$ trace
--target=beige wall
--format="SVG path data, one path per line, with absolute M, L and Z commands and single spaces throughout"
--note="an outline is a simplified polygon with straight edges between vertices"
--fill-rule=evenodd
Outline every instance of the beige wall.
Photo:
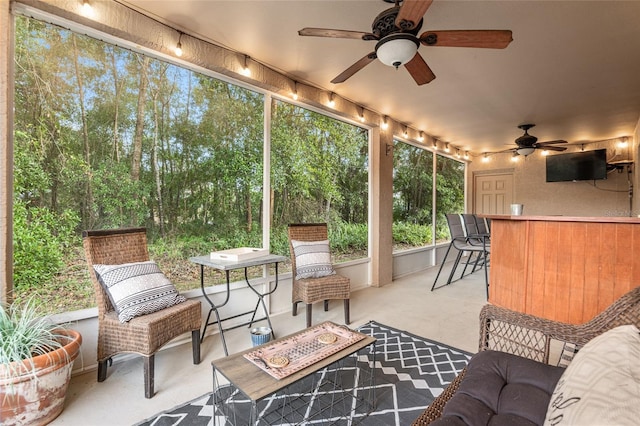
M 537 151 L 527 157 L 520 156 L 517 163 L 511 162 L 511 153 L 490 155 L 488 163 L 483 163 L 478 155 L 469 166 L 468 185 L 472 196 L 474 176 L 481 174 L 512 171 L 514 176 L 514 202 L 524 204 L 524 214 L 529 215 L 603 216 L 629 216 L 630 210 L 629 185 L 636 180 L 636 173 L 627 174 L 627 167 L 622 174 L 615 171 L 609 173 L 606 180 L 591 181 L 546 183 L 546 159 Z M 584 144 L 584 150 L 607 149 L 607 159 L 621 160 L 635 157 L 637 147 L 633 135 L 629 135 L 629 147 L 619 148 L 616 140 Z M 581 151 L 582 145 L 570 145 L 564 153 Z M 633 215 L 639 215 L 640 211 L 634 208 Z M 473 200 L 468 205 L 472 208 Z

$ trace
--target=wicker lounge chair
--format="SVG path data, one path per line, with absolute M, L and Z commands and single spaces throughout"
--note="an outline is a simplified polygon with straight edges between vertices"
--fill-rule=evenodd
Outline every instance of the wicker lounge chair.
M 154 355 L 165 343 L 187 332 L 191 332 L 192 340 L 193 364 L 200 363 L 200 347 L 201 305 L 199 301 L 189 300 L 156 312 L 134 318 L 125 323 L 121 323 L 107 294 L 99 282 L 93 269 L 93 264 L 102 264 L 115 265 L 149 260 L 146 231 L 143 227 L 127 229 L 83 231 L 83 244 L 98 308 L 98 343 L 97 350 L 98 372 L 98 383 L 106 379 L 107 363 L 112 361 L 113 356 L 122 353 L 135 353 L 144 356 L 144 368 L 145 398 L 151 398 L 154 394 Z
M 544 363 L 549 363 L 551 341 L 557 341 L 574 345 L 579 348 L 595 337 L 609 330 L 622 325 L 633 324 L 640 328 L 640 286 L 624 295 L 589 322 L 578 325 L 567 324 L 509 310 L 491 305 L 485 305 L 480 314 L 480 334 L 479 351 L 492 350 L 506 352 Z M 429 406 L 413 424 L 415 426 L 427 425 L 441 417 L 444 406 L 455 393 L 464 377 L 464 369 L 451 383 Z
M 328 301 L 332 299 L 340 299 L 344 300 L 344 308 L 345 324 L 350 324 L 349 313 L 350 283 L 349 278 L 335 274 L 318 278 L 314 278 L 296 279 L 296 258 L 291 241 L 295 240 L 308 242 L 313 241 L 322 241 L 328 239 L 327 225 L 323 223 L 318 224 L 292 224 L 288 226 L 289 243 L 292 266 L 292 300 L 293 306 L 292 310 L 293 316 L 297 316 L 297 305 L 300 301 L 306 304 L 306 319 L 307 327 L 311 327 L 312 317 L 312 304 L 319 301 L 324 301 L 324 310 L 328 311 Z

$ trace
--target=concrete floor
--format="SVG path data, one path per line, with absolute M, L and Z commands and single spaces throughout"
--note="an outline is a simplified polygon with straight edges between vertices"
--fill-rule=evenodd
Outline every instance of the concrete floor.
M 144 399 L 143 371 L 141 357 L 115 363 L 109 368 L 107 380 L 98 384 L 95 371 L 72 377 L 64 411 L 51 425 L 131 425 L 148 418 L 155 414 L 194 399 L 212 390 L 212 376 L 211 361 L 224 356 L 218 334 L 206 337 L 202 345 L 202 362 L 198 365 L 192 364 L 190 343 L 160 351 L 155 358 L 155 397 Z M 351 327 L 355 328 L 371 320 L 471 352 L 476 352 L 478 344 L 478 313 L 486 301 L 484 274 L 480 271 L 433 292 L 429 291 L 438 269 L 432 267 L 427 271 L 403 277 L 384 287 L 362 289 L 351 294 Z M 277 336 L 283 336 L 303 329 L 305 325 L 305 311 L 302 307 L 295 318 L 289 313 L 273 316 L 272 321 Z M 314 324 L 327 320 L 342 324 L 344 320 L 342 302 L 333 301 L 328 312 L 323 312 L 321 302 L 314 305 L 313 320 Z M 248 330 L 243 327 L 225 333 L 229 352 L 234 353 L 251 347 Z M 447 279 L 441 276 L 439 283 Z

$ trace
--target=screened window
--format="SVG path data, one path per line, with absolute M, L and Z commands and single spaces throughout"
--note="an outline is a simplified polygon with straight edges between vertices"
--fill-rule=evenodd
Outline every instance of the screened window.
M 329 229 L 329 237 L 333 253 L 338 261 L 366 257 L 368 236 L 368 132 L 364 129 L 283 101 L 274 100 L 272 104 L 271 161 L 271 184 L 273 204 L 272 251 L 278 251 L 287 246 L 286 226 L 290 223 L 300 223 L 327 222 Z
M 423 246 L 433 244 L 433 153 L 404 142 L 396 142 L 394 149 L 393 189 L 394 193 L 393 204 L 393 235 L 394 251 Z
M 82 246 L 81 230 L 141 226 L 148 228 L 150 255 L 181 291 L 199 286 L 199 268 L 187 258 L 233 247 L 260 247 L 268 231 L 272 253 L 288 255 L 286 226 L 293 222 L 327 222 L 335 262 L 367 257 L 369 192 L 368 130 L 280 100 L 272 100 L 270 110 L 264 111 L 265 94 L 30 18 L 16 18 L 14 165 L 14 293 L 18 300 L 34 296 L 51 312 L 62 312 L 95 306 Z M 428 244 L 433 241 L 432 218 L 432 154 L 408 145 L 396 150 L 394 194 L 394 243 L 399 247 Z M 438 194 L 436 240 L 446 239 L 444 213 L 464 206 L 464 164 L 438 156 L 436 190 Z M 207 284 L 222 282 L 225 276 L 210 269 Z M 264 164 L 269 164 L 270 188 L 264 188 Z M 271 135 L 264 135 L 265 116 L 270 115 Z M 269 198 L 270 211 L 264 211 L 265 197 Z
M 88 279 L 80 235 L 82 230 L 140 226 L 145 226 L 150 237 L 150 255 L 180 290 L 197 287 L 199 283 L 198 269 L 188 261 L 188 257 L 228 248 L 262 245 L 262 220 L 264 137 L 264 96 L 253 91 L 48 24 L 30 18 L 16 17 L 14 225 L 14 289 L 18 299 L 34 295 L 54 313 L 93 306 L 93 293 Z

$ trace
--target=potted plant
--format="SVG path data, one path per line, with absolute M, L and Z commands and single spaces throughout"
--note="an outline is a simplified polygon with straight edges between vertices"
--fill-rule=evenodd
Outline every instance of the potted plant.
M 14 304 L 8 307 L 0 305 L 0 417 L 2 425 L 45 425 L 59 415 L 64 406 L 64 401 L 73 363 L 79 352 L 82 339 L 80 333 L 65 328 L 52 322 L 46 317 L 40 316 L 33 303 L 30 301 L 21 306 Z

